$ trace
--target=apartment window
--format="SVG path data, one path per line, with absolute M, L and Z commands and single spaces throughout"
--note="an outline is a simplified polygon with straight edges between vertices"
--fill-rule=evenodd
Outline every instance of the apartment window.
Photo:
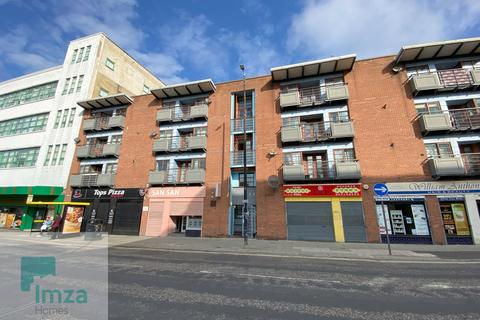
M 435 113 L 439 113 L 441 112 L 441 108 L 439 102 L 431 102 L 427 103 L 415 104 L 417 114 Z
M 78 52 L 78 49 L 75 49 L 73 52 L 71 63 L 71 64 L 75 63 Z
M 60 152 L 60 145 L 55 145 L 52 159 L 51 165 L 54 166 L 57 164 L 59 152 Z
M 12 119 L 0 122 L 0 137 L 5 136 L 9 136 L 18 134 L 22 134 L 41 131 L 45 129 L 48 119 L 48 113 Z
M 107 174 L 116 174 L 118 165 L 117 163 L 110 163 L 106 165 L 106 169 L 105 172 Z
M 245 109 L 243 101 L 243 94 L 236 94 L 235 97 L 235 106 L 234 111 L 235 119 L 239 119 L 243 118 L 244 113 Z M 252 104 L 253 97 L 253 93 L 251 92 L 247 92 L 246 99 L 246 114 L 247 118 L 249 118 L 253 117 L 253 102 Z
M 204 169 L 205 167 L 205 160 L 204 158 L 200 158 L 198 159 L 192 159 L 191 162 L 191 168 L 196 169 Z
M 198 128 L 193 128 L 193 135 L 202 136 L 208 135 L 207 134 L 207 127 L 196 127 Z
M 284 164 L 287 165 L 301 165 L 302 163 L 302 154 L 300 153 L 288 153 L 284 155 Z
M 109 141 L 113 144 L 120 144 L 122 141 L 122 135 L 114 135 L 111 137 L 111 141 Z
M 111 60 L 108 58 L 106 58 L 105 65 L 107 67 L 113 71 L 114 71 L 115 63 Z
M 254 187 L 255 185 L 255 173 L 248 173 L 246 174 L 247 180 L 247 187 Z M 239 173 L 239 186 L 242 187 L 244 186 L 244 175 L 243 173 Z
M 70 127 L 72 127 L 74 120 L 75 116 L 76 108 L 72 108 L 70 111 L 70 115 L 69 117 L 67 126 Z
M 76 63 L 78 63 L 82 61 L 83 54 L 85 49 L 86 48 L 82 47 L 79 52 Z
M 54 124 L 54 128 L 58 128 L 59 126 L 62 114 L 62 111 L 64 110 L 58 110 L 56 116 Z
M 300 125 L 300 117 L 291 117 L 287 118 L 282 118 L 282 126 L 296 126 Z
M 70 84 L 70 78 L 67 78 L 65 82 L 64 89 L 63 87 L 62 95 L 66 95 Z
M 343 77 L 335 77 L 333 78 L 325 79 L 325 85 L 328 86 L 338 85 L 342 85 L 344 84 L 344 80 Z
M 48 149 L 44 163 L 44 166 L 48 166 L 50 162 L 53 149 L 53 145 L 50 145 L 49 144 Z
M 56 81 L 28 88 L 5 94 L 0 95 L 0 109 L 3 109 L 20 105 L 30 103 L 47 99 L 53 97 L 55 93 L 58 82 Z
M 58 165 L 63 165 L 64 161 L 67 148 L 67 144 L 63 144 L 61 148 L 60 154 L 58 162 Z
M 87 46 L 84 54 L 83 61 L 87 61 L 88 60 L 91 49 L 91 45 Z
M 69 94 L 73 93 L 76 85 L 77 78 L 78 77 L 74 76 L 71 81 L 70 88 L 68 92 L 68 94 Z
M 150 88 L 146 85 L 144 85 L 143 88 L 143 92 L 147 94 L 151 93 L 150 92 Z
M 109 92 L 106 90 L 102 88 L 100 88 L 99 95 L 100 97 L 104 97 L 109 95 Z
M 349 120 L 348 112 L 346 111 L 341 111 L 339 112 L 333 112 L 329 114 L 330 121 L 335 122 L 348 122 Z
M 158 171 L 165 171 L 169 169 L 169 165 L 170 161 L 168 160 L 157 160 L 156 165 L 157 172 Z
M 38 156 L 39 148 L 34 148 L 20 149 L 12 150 L 0 151 L 0 168 L 11 168 L 26 167 L 30 167 L 35 166 L 36 161 Z
M 66 125 L 68 117 L 68 109 L 66 109 L 63 111 L 63 115 L 62 120 L 60 126 L 62 128 L 64 128 Z
M 453 157 L 453 151 L 449 142 L 442 142 L 438 143 L 426 143 L 425 146 L 427 152 L 427 156 L 430 158 L 444 158 Z
M 414 74 L 420 74 L 429 73 L 429 66 L 427 65 L 419 65 L 421 66 L 407 67 L 406 69 L 407 73 L 411 75 Z
M 80 174 L 97 174 L 101 173 L 101 166 L 85 165 L 81 165 L 80 168 Z
M 84 78 L 84 75 L 80 75 L 78 81 L 77 85 L 76 92 L 80 92 L 83 82 Z
M 337 162 L 343 162 L 355 160 L 355 158 L 354 149 L 338 149 L 333 151 L 334 155 L 334 160 Z

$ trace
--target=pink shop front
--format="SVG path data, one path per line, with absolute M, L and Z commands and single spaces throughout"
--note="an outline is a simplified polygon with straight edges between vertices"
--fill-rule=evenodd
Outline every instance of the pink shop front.
M 199 187 L 168 187 L 150 188 L 146 196 L 146 201 L 144 202 L 148 207 L 144 209 L 147 213 L 145 232 L 145 236 L 157 236 L 162 237 L 175 234 L 193 237 L 197 237 L 201 236 L 203 209 L 206 192 L 204 186 Z

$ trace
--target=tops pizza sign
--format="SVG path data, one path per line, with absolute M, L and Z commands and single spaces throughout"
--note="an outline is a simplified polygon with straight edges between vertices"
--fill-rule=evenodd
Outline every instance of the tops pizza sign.
M 284 197 L 361 197 L 362 193 L 361 184 L 324 184 L 322 185 L 293 185 L 283 186 Z

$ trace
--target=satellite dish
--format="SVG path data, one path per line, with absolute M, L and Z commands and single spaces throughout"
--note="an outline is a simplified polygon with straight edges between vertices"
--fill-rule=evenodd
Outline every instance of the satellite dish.
M 270 187 L 276 189 L 280 186 L 280 181 L 278 177 L 279 176 L 273 175 L 269 177 L 268 176 L 267 182 Z

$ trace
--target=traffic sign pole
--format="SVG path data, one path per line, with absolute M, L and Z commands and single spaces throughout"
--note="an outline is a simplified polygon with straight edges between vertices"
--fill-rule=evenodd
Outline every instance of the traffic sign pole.
M 385 230 L 387 242 L 388 251 L 390 256 L 392 255 L 391 247 L 390 242 L 388 228 L 387 220 L 384 208 L 384 204 L 383 200 L 381 201 L 382 215 L 384 220 Z
M 382 197 L 381 204 L 381 210 L 384 222 L 388 250 L 390 257 L 392 254 L 391 247 L 388 228 L 386 213 L 385 214 L 384 205 L 383 199 Z M 383 197 L 388 195 L 388 187 L 383 183 L 376 183 L 373 187 L 373 189 L 374 193 L 378 196 Z

